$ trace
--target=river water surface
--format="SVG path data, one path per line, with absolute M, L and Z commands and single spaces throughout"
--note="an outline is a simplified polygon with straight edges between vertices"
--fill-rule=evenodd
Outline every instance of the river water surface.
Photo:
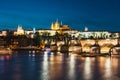
M 20 53 L 15 53 L 12 55 L 1 55 L 0 58 L 0 80 L 120 80 L 120 56 L 102 57 L 83 57 L 76 55 L 72 54 L 68 56 L 66 55 L 55 55 L 48 53 L 37 54 L 37 55 L 34 53 L 29 54 L 28 52 L 18 52 Z

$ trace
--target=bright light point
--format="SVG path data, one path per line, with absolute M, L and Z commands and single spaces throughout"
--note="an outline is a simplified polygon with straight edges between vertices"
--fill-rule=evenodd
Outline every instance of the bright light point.
M 54 55 L 53 51 L 52 53 L 51 51 L 51 55 Z
M 28 55 L 31 56 L 31 54 Z
M 36 54 L 32 54 L 33 58 L 35 55 Z
M 85 61 L 85 62 L 84 75 L 86 79 L 89 79 L 90 78 L 92 74 L 91 73 L 91 61 L 89 57 L 87 57 Z
M 74 64 L 74 55 L 72 53 L 70 56 L 70 62 L 73 62 Z
M 47 56 L 48 54 L 48 52 L 46 51 L 44 51 L 44 56 Z
M 35 51 L 32 51 L 32 53 L 35 53 Z
M 109 57 L 106 61 L 105 66 L 105 75 L 106 77 L 110 77 L 112 74 L 111 65 L 111 61 Z

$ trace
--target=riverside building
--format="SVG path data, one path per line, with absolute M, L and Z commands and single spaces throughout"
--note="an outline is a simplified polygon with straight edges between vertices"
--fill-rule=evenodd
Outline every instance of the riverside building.
M 35 31 L 36 32 L 37 32 L 42 36 L 42 40 L 46 45 L 51 44 L 56 44 L 58 48 L 56 49 L 60 50 L 61 45 L 63 45 L 68 41 L 69 41 L 68 44 L 69 46 L 72 42 L 72 45 L 76 45 L 78 43 L 80 44 L 80 48 L 78 49 L 82 49 L 82 52 L 88 52 L 95 53 L 96 49 L 100 48 L 98 49 L 100 50 L 96 52 L 105 53 L 113 52 L 117 54 L 118 53 L 120 48 L 119 47 L 119 41 L 120 43 L 119 36 L 119 32 L 115 32 L 103 31 L 89 31 L 89 30 L 86 26 L 84 31 L 79 31 L 75 29 L 72 29 L 68 26 L 70 25 L 63 25 L 63 24 L 58 22 L 58 20 L 55 20 L 57 21 L 51 24 L 51 28 L 49 29 L 38 29 L 40 30 L 33 28 L 33 30 L 25 30 L 21 27 L 23 26 L 18 26 L 17 32 L 16 30 L 14 33 L 14 35 L 26 35 L 30 37 L 30 38 L 34 38 Z M 72 47 L 68 50 L 71 51 L 72 51 L 72 49 L 76 50 L 77 49 Z M 97 45 L 96 47 L 96 43 L 97 41 Z M 112 48 L 114 47 L 116 46 L 116 48 Z M 67 41 L 64 41 L 65 40 Z

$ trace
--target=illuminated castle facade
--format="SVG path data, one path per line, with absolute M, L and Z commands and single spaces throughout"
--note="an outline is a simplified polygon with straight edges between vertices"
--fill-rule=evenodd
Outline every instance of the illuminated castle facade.
M 56 20 L 56 22 L 51 24 L 51 30 L 70 30 L 69 26 L 67 25 L 62 25 L 62 21 L 61 24 L 57 21 L 59 20 Z
M 85 26 L 85 30 L 83 31 L 79 31 L 75 29 L 71 29 L 68 25 L 63 25 L 62 22 L 60 24 L 57 19 L 55 22 L 51 24 L 51 29 L 42 29 L 36 30 L 34 27 L 33 30 L 25 30 L 21 27 L 23 26 L 18 26 L 17 31 L 14 32 L 14 35 L 28 35 L 32 33 L 33 35 L 35 32 L 39 32 L 40 36 L 41 35 L 49 34 L 49 36 L 54 36 L 56 33 L 57 31 L 59 34 L 63 34 L 68 33 L 68 34 L 77 38 L 79 37 L 82 38 L 112 38 L 110 37 L 114 38 L 118 38 L 119 37 L 118 33 L 113 33 L 106 31 L 89 31 L 87 26 L 86 28 Z
M 23 26 L 18 25 L 17 31 L 13 33 L 15 34 L 13 35 L 24 35 L 24 33 L 25 33 L 23 28 L 21 27 Z

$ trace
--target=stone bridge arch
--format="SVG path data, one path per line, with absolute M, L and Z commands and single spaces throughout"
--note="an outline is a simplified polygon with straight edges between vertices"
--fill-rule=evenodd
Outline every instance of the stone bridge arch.
M 100 53 L 109 53 L 110 52 L 110 48 L 111 50 L 113 46 L 117 45 L 118 42 L 117 41 L 119 40 L 115 39 L 98 39 L 97 41 L 99 46 L 100 46 Z M 84 40 L 80 40 L 81 42 L 82 48 L 84 53 L 85 52 L 90 52 L 90 46 L 94 45 L 96 41 L 96 40 L 90 39 L 86 39 Z
M 120 55 L 120 44 L 118 44 L 116 45 L 112 47 L 111 47 L 109 51 L 110 55 Z
M 103 44 L 101 47 L 101 53 L 109 53 L 109 51 L 114 45 L 110 43 L 106 43 L 108 44 Z

